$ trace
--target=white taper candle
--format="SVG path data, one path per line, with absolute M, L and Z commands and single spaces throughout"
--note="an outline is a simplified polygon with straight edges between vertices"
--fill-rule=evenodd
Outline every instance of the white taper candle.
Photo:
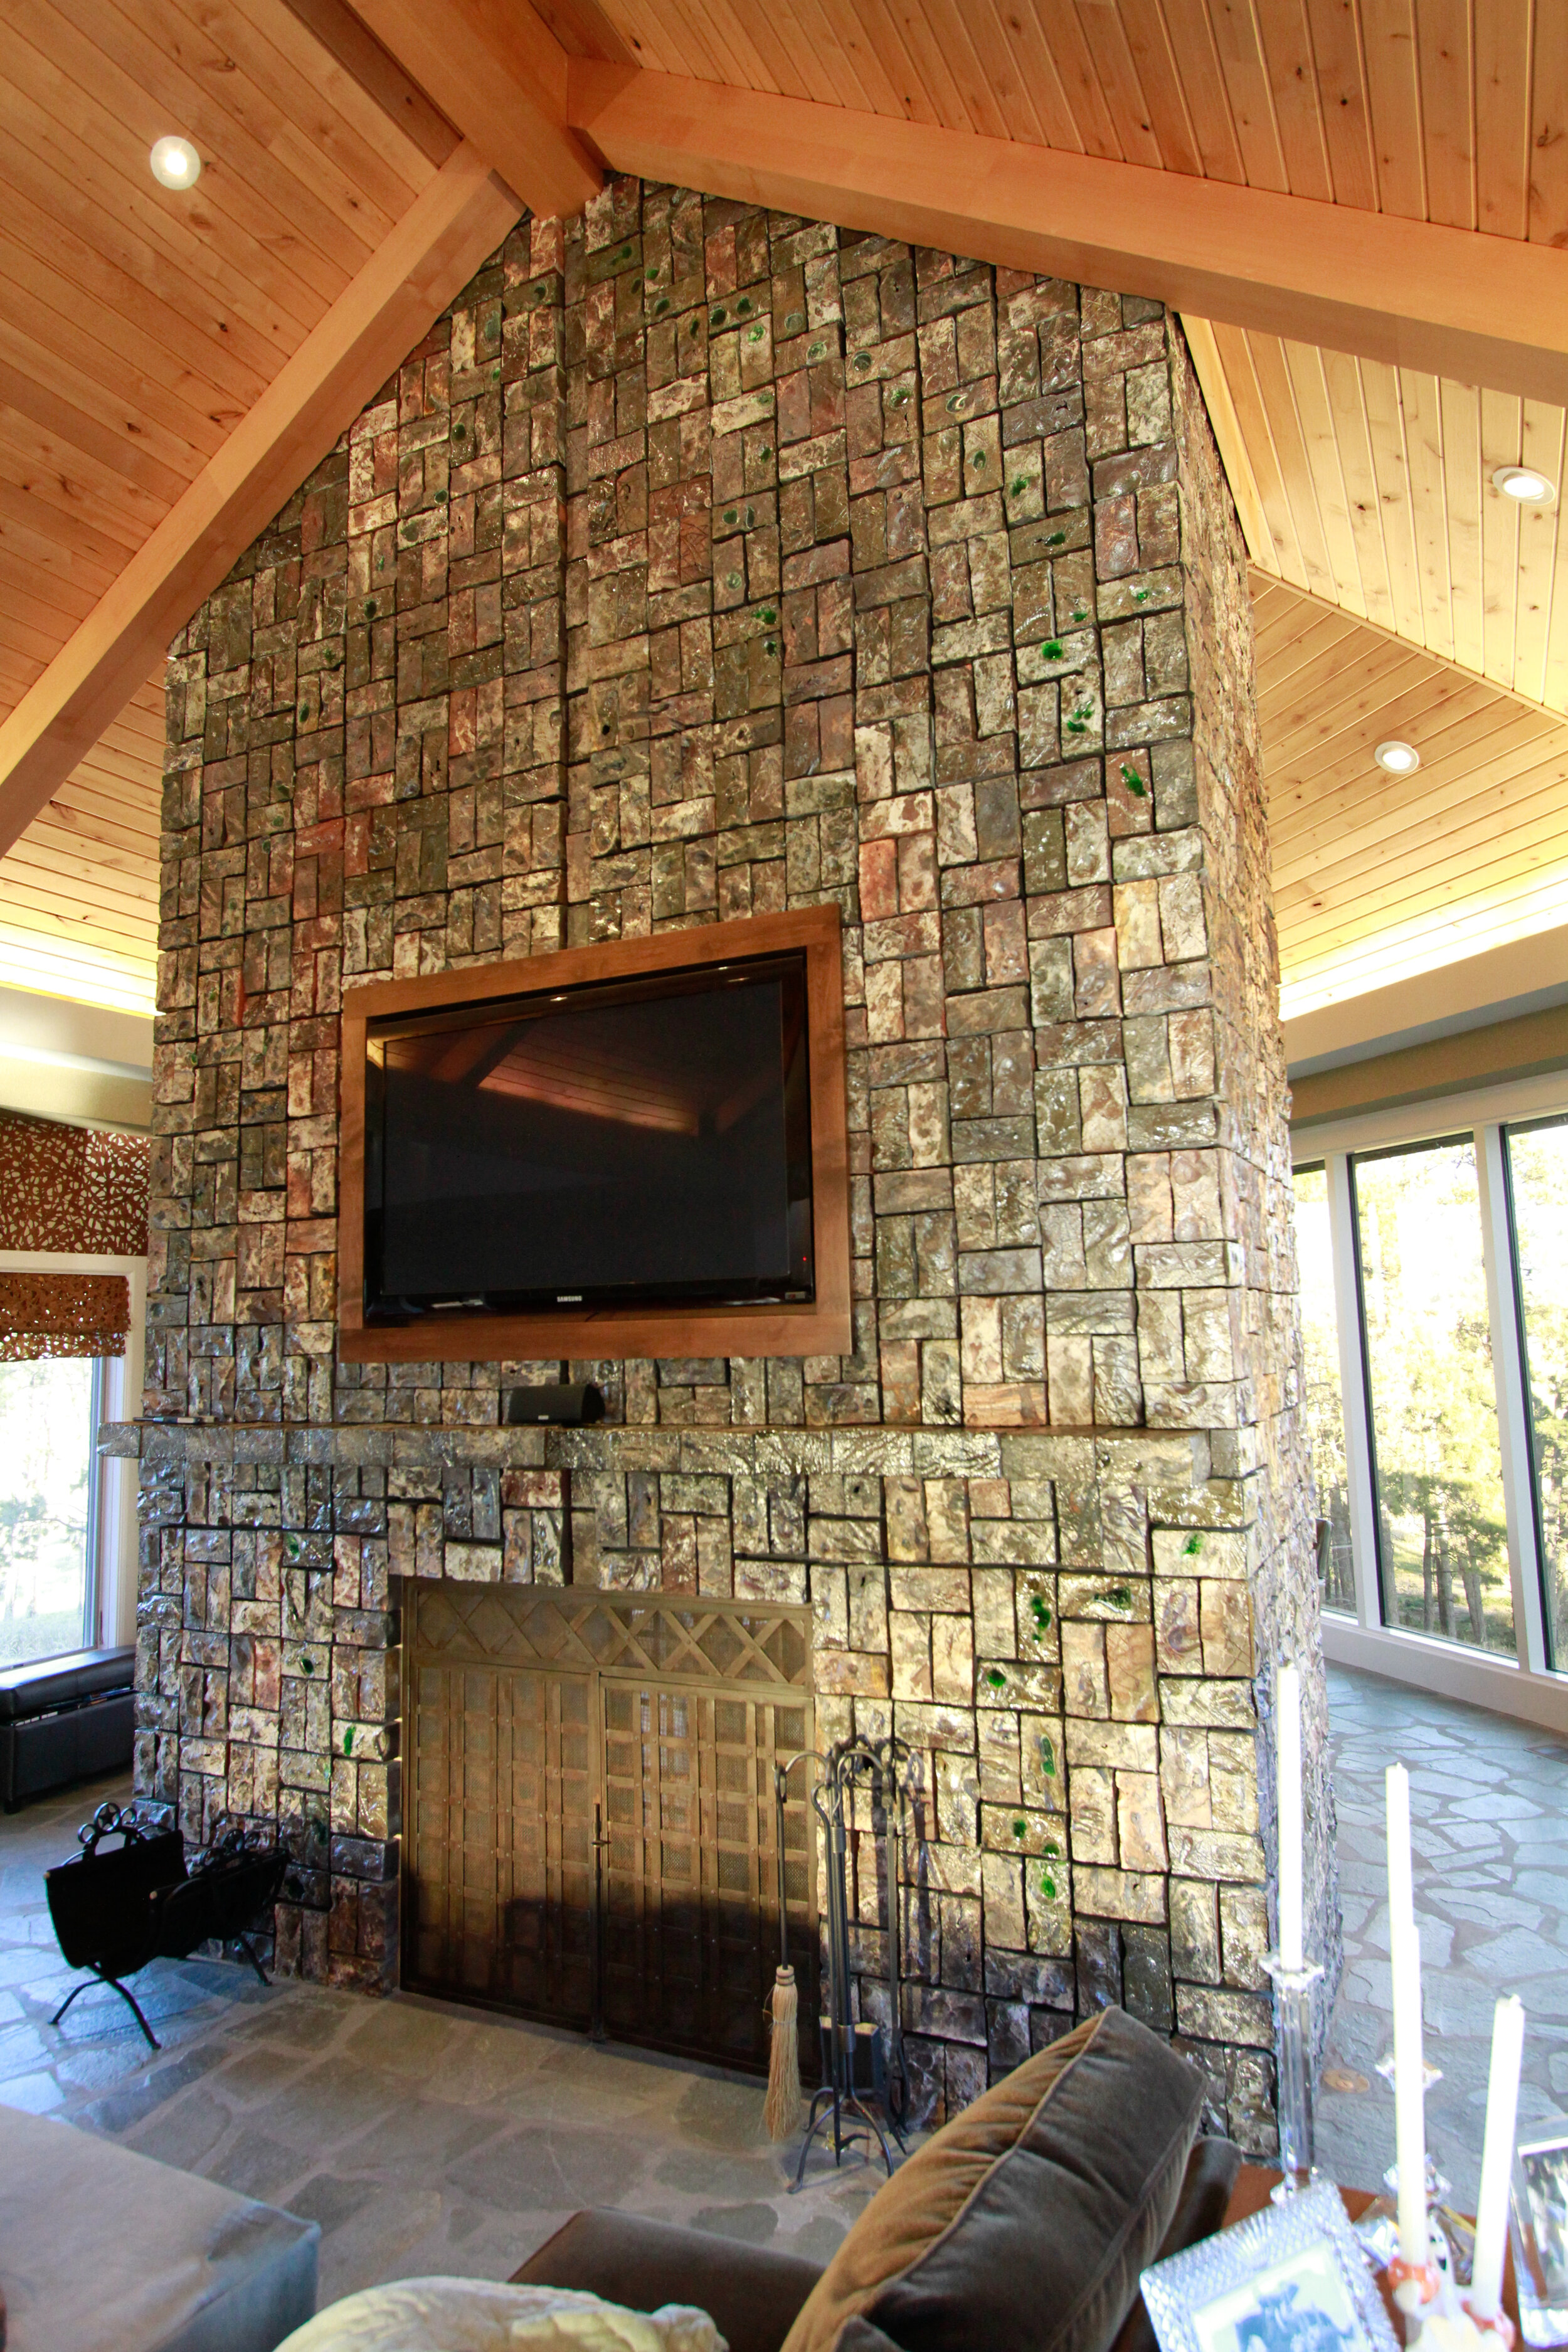
M 1504 2252 L 1525 2019 L 1523 2007 L 1516 1996 L 1500 1998 L 1495 2008 L 1484 2147 L 1478 2208 L 1470 2304 L 1479 2318 L 1494 2317 L 1500 2308 Z
M 1300 1970 L 1303 1964 L 1303 1898 L 1301 1700 L 1300 1673 L 1294 1665 L 1283 1665 L 1279 1672 L 1276 1695 L 1279 1871 L 1279 1940 L 1280 1959 L 1287 1969 Z
M 1407 1919 L 1395 1916 L 1392 1923 L 1391 1946 L 1393 2000 L 1398 2222 L 1401 2255 L 1408 2264 L 1422 2265 L 1429 2260 L 1426 2211 L 1426 2157 L 1424 2129 L 1424 2071 L 1418 1932 Z
M 1414 1926 L 1413 1879 L 1410 1831 L 1409 1777 L 1404 1765 L 1395 1762 L 1385 1769 L 1387 1864 L 1391 1927 L 1400 1921 Z

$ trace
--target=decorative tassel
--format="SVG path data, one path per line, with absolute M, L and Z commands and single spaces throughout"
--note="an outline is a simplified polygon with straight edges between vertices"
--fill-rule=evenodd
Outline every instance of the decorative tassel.
M 793 1967 L 778 1966 L 773 1992 L 770 2063 L 764 2119 L 770 2138 L 777 2143 L 790 2138 L 801 2124 L 805 2105 L 800 2091 L 796 1985 Z

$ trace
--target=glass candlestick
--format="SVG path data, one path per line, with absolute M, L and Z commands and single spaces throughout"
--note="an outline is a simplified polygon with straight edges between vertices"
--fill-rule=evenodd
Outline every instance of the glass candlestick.
M 1426 2176 L 1428 2210 L 1431 2214 L 1447 2197 L 1452 2183 L 1437 2169 L 1429 2144 L 1426 2155 Z M 1443 2072 L 1423 2057 L 1423 2090 L 1427 2095 L 1443 2078 Z M 1392 2088 L 1394 2068 L 1394 2053 L 1390 2052 L 1376 2063 L 1375 2070 Z M 1383 2180 L 1391 2196 L 1397 2197 L 1397 2163 L 1393 2163 L 1385 2170 Z
M 1281 2179 L 1271 2193 L 1276 2201 L 1283 2201 L 1310 2185 L 1314 2174 L 1310 2052 L 1312 1987 L 1324 1972 L 1319 1964 L 1287 1965 L 1277 1951 L 1266 1955 L 1264 1965 L 1273 1981 L 1275 1992 L 1278 2083 L 1278 2108 Z

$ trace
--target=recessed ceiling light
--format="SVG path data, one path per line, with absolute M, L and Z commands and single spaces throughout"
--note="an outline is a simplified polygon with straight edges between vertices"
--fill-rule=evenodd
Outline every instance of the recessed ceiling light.
M 1504 495 L 1522 504 L 1549 504 L 1555 499 L 1555 488 L 1550 478 L 1535 468 L 1523 466 L 1506 466 L 1494 470 L 1491 477 L 1494 487 Z
M 195 146 L 183 137 L 170 135 L 158 138 L 151 150 L 150 163 L 153 175 L 162 185 L 173 189 L 187 189 L 195 184 L 202 170 L 201 159 Z
M 1392 775 L 1405 775 L 1413 772 L 1420 766 L 1420 756 L 1415 747 L 1401 740 L 1388 740 L 1377 745 L 1373 756 L 1378 765 Z

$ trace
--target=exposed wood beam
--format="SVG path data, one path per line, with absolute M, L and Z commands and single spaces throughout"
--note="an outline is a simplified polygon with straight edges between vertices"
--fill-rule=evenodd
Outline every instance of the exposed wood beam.
M 568 53 L 525 0 L 354 0 L 355 13 L 534 212 L 542 215 L 574 215 L 599 189 L 603 177 L 594 156 L 566 123 Z
M 575 58 L 568 60 L 567 121 L 610 168 L 990 261 L 1162 299 L 1181 310 L 1561 404 L 1568 404 L 1568 254 L 1553 247 L 1135 165 Z M 459 90 L 437 93 L 466 133 L 495 156 Z M 438 41 L 448 14 L 424 0 L 427 38 Z
M 134 556 L 0 728 L 0 854 L 14 843 L 148 677 L 163 649 L 390 374 L 514 224 L 521 205 L 472 145 L 463 144 L 436 175 Z
M 461 137 L 348 5 L 346 0 L 283 0 L 283 4 L 356 83 L 398 124 L 437 168 L 446 163 Z

